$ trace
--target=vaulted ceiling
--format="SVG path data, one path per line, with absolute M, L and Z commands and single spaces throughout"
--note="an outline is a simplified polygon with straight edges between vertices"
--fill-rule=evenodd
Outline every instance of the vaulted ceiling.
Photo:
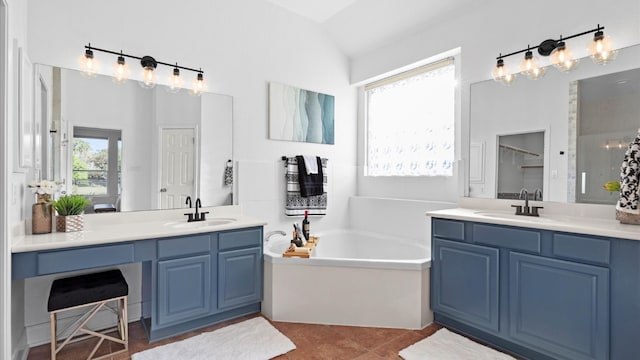
M 443 21 L 461 11 L 471 11 L 478 6 L 486 4 L 487 0 L 337 0 L 265 0 L 282 7 L 292 12 L 305 17 L 319 24 L 335 42 L 340 49 L 350 58 L 356 57 L 374 49 L 390 44 L 406 36 L 428 28 L 430 24 Z

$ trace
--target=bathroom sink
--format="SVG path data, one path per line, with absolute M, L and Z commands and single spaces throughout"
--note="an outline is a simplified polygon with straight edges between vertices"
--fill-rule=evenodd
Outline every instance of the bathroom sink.
M 517 215 L 513 214 L 515 213 L 496 211 L 475 211 L 474 214 L 485 217 L 504 219 L 515 220 L 519 220 L 533 222 L 544 223 L 548 223 L 557 222 L 559 219 L 552 219 L 541 216 L 535 217 L 536 216 Z
M 199 221 L 189 222 L 183 221 L 177 222 L 170 222 L 165 224 L 165 226 L 169 226 L 175 228 L 186 229 L 206 227 L 213 226 L 228 224 L 238 220 L 235 218 L 211 218 L 204 221 Z

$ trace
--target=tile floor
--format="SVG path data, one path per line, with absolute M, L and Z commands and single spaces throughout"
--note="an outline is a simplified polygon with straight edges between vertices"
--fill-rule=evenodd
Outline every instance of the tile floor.
M 397 355 L 400 350 L 436 332 L 441 326 L 433 324 L 421 330 L 413 330 L 374 328 L 277 322 L 271 322 L 275 327 L 294 342 L 296 349 L 275 359 L 323 359 L 340 360 L 402 359 Z M 248 319 L 258 315 L 251 315 L 205 328 L 163 341 L 148 344 L 143 330 L 139 322 L 129 323 L 129 353 L 113 356 L 110 360 L 119 360 L 130 359 L 130 355 L 147 349 L 177 341 L 205 332 L 212 331 L 227 325 Z M 86 359 L 97 340 L 90 339 L 67 345 L 58 356 L 58 360 L 67 360 Z M 50 346 L 46 344 L 31 349 L 27 360 L 39 360 L 50 359 Z M 108 343 L 104 345 L 98 350 L 98 354 L 108 351 Z

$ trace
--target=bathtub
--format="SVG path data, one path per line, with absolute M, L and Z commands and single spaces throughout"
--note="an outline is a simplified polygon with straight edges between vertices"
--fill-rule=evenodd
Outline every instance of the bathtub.
M 320 240 L 311 258 L 283 258 L 282 253 L 289 245 L 290 237 L 276 235 L 264 244 L 264 298 L 261 309 L 265 316 L 276 321 L 358 326 L 415 329 L 420 329 L 432 322 L 432 313 L 429 307 L 429 286 L 430 254 L 429 242 L 426 238 L 420 243 L 399 238 L 350 230 L 339 230 L 315 234 Z

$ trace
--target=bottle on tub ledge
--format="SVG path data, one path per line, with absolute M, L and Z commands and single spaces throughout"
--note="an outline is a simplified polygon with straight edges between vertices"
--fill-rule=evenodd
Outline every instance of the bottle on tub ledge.
M 309 240 L 310 232 L 310 224 L 308 218 L 308 212 L 306 209 L 304 213 L 304 218 L 302 222 L 302 230 L 304 238 L 308 241 Z

